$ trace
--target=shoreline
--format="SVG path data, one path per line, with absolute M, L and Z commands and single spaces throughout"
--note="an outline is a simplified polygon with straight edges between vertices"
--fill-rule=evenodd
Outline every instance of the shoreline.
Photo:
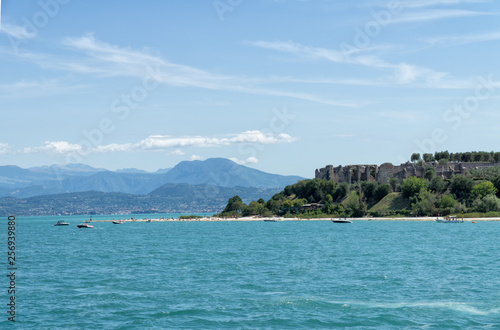
M 93 220 L 90 222 L 105 222 L 122 221 L 123 223 L 130 222 L 201 222 L 199 221 L 208 222 L 221 222 L 244 221 L 267 221 L 271 222 L 290 221 L 330 221 L 338 218 L 303 218 L 265 217 L 254 217 L 224 218 L 208 217 L 188 219 L 168 218 L 149 218 L 137 219 L 133 218 L 125 219 L 97 220 Z M 362 217 L 364 218 L 349 218 L 349 220 L 356 221 L 435 221 L 435 217 L 413 217 L 391 218 Z M 463 222 L 484 221 L 500 221 L 499 216 L 494 218 L 465 218 Z

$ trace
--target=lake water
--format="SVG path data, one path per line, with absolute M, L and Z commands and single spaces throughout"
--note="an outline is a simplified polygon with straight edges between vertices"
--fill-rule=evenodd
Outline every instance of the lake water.
M 95 229 L 77 229 L 76 225 L 83 217 L 65 217 L 71 224 L 67 227 L 53 227 L 59 217 L 17 217 L 16 326 L 25 329 L 63 329 L 104 328 L 139 329 L 183 328 L 212 329 L 229 328 L 334 328 L 339 327 L 393 329 L 421 327 L 458 329 L 487 327 L 500 329 L 500 222 L 441 224 L 433 222 L 376 221 L 358 221 L 351 224 L 335 224 L 329 221 L 241 222 L 146 222 L 117 225 L 110 223 L 94 223 Z M 7 329 L 7 291 L 8 279 L 4 277 L 1 296 L 3 309 L 0 328 Z M 7 224 L 2 220 L 3 251 L 7 251 Z M 4 252 L 4 271 L 7 275 L 7 256 Z

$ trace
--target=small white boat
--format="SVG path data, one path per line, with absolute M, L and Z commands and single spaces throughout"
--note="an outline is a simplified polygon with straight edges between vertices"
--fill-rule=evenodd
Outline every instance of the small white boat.
M 112 220 L 112 223 L 115 224 L 123 224 L 123 221 L 121 220 Z
M 80 228 L 94 228 L 93 225 L 91 225 L 87 223 L 80 223 L 82 224 L 78 224 L 77 227 Z
M 443 219 L 441 218 L 436 218 L 435 221 L 439 223 L 462 223 L 464 222 L 463 218 L 461 219 L 459 219 L 455 216 L 449 216 Z
M 265 219 L 262 221 L 267 222 L 277 222 L 277 220 L 276 219 L 268 218 L 270 219 Z
M 348 218 L 340 218 L 336 219 L 332 219 L 331 221 L 335 223 L 352 223 L 352 221 L 347 219 Z
M 62 221 L 64 220 L 60 220 L 55 224 L 53 225 L 56 226 L 68 226 L 69 224 L 69 223 Z

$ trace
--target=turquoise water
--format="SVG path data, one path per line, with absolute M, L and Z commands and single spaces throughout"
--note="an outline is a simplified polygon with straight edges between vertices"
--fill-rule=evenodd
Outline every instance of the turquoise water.
M 65 217 L 72 224 L 67 227 L 53 227 L 59 217 L 19 217 L 17 221 L 17 327 L 25 329 L 54 329 L 109 328 L 133 329 L 190 328 L 202 329 L 213 328 L 314 328 L 393 329 L 421 327 L 458 329 L 487 327 L 500 329 L 500 222 L 441 224 L 430 222 L 361 221 L 350 224 L 334 224 L 328 221 L 244 222 L 180 222 L 126 223 L 120 226 L 109 223 L 96 223 L 94 229 L 76 229 L 79 217 Z M 6 292 L 2 292 L 3 317 L 0 321 L 0 328 L 7 329 Z M 6 224 L 2 230 L 3 243 L 6 247 Z

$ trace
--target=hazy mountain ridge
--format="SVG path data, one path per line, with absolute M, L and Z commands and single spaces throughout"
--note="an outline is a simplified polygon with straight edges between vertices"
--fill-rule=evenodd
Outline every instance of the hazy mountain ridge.
M 214 158 L 203 161 L 183 161 L 171 169 L 161 169 L 153 173 L 135 169 L 128 169 L 113 171 L 97 168 L 82 164 L 57 165 L 37 167 L 23 169 L 17 166 L 0 166 L 0 197 L 13 196 L 11 197 L 25 198 L 50 194 L 57 194 L 89 191 L 116 192 L 145 195 L 166 183 L 186 183 L 192 185 L 204 184 L 223 187 L 282 188 L 303 178 L 296 176 L 285 176 L 267 173 L 241 165 L 236 164 L 230 160 L 221 158 Z

